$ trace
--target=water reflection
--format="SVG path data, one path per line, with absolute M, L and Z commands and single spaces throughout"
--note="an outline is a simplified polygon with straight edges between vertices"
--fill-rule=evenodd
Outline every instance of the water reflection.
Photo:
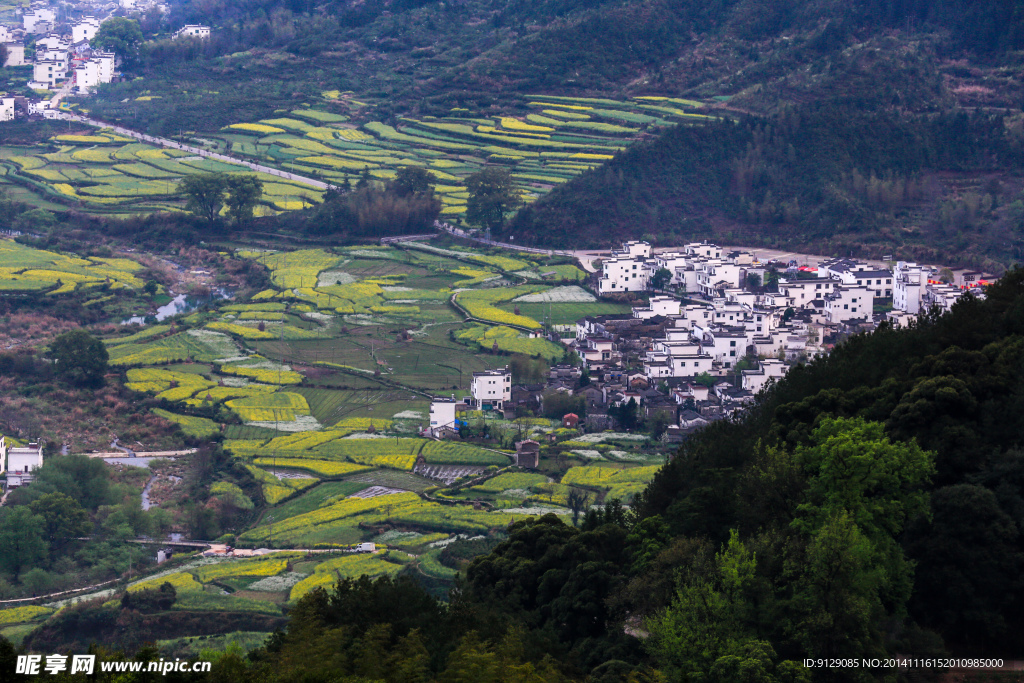
M 216 300 L 232 298 L 233 294 L 227 290 L 219 289 L 214 291 L 208 296 L 192 296 L 184 294 L 179 294 L 166 304 L 158 308 L 155 314 L 144 316 L 134 316 L 121 321 L 122 325 L 137 324 L 151 324 L 179 314 L 193 311 Z

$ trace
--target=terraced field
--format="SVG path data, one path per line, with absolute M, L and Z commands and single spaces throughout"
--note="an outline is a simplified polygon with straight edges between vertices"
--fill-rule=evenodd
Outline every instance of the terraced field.
M 1 239 L 0 244 L 0 291 L 11 291 L 48 290 L 48 294 L 62 294 L 78 292 L 141 288 L 144 283 L 134 275 L 144 267 L 135 261 L 125 258 L 106 258 L 92 257 L 83 259 L 29 247 L 8 239 Z
M 91 135 L 57 135 L 52 140 L 59 147 L 57 152 L 40 152 L 35 148 L 6 147 L 0 150 L 0 164 L 8 169 L 7 177 L 30 187 L 43 195 L 67 202 L 73 202 L 91 210 L 109 212 L 168 210 L 181 210 L 184 203 L 178 194 L 177 183 L 184 176 L 202 172 L 218 171 L 233 174 L 254 174 L 251 170 L 243 166 L 190 155 L 184 151 L 153 146 L 103 130 Z M 322 200 L 322 193 L 312 187 L 267 174 L 257 174 L 264 183 L 264 194 L 255 214 L 263 215 L 305 207 Z
M 378 122 L 354 123 L 348 117 L 321 110 L 322 103 L 309 103 L 266 120 L 234 123 L 203 139 L 215 150 L 329 182 L 353 182 L 364 173 L 377 180 L 391 180 L 402 166 L 420 166 L 434 175 L 444 217 L 457 220 L 465 213 L 468 194 L 465 178 L 489 164 L 509 167 L 526 202 L 532 202 L 558 185 L 611 159 L 615 153 L 665 126 L 701 124 L 711 118 L 703 112 L 704 102 L 669 98 L 599 99 L 528 95 L 517 111 L 528 110 L 527 115 L 468 118 L 456 114 L 441 118 L 401 118 L 391 125 Z M 204 171 L 249 172 L 245 167 L 195 156 L 180 150 L 158 148 L 101 129 L 86 135 L 56 135 L 53 140 L 59 151 L 42 153 L 33 148 L 0 148 L 0 163 L 9 169 L 9 177 L 41 197 L 77 203 L 91 211 L 118 212 L 161 209 L 182 210 L 183 202 L 175 194 L 177 182 L 182 176 Z M 267 175 L 257 216 L 304 208 L 323 199 L 321 192 L 310 186 Z

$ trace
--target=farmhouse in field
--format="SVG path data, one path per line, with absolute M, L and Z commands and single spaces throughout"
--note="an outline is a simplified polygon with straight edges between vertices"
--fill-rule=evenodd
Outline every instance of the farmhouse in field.
M 539 452 L 540 446 L 539 442 L 527 439 L 516 443 L 516 454 L 515 458 L 517 466 L 529 469 L 537 469 L 539 466 Z
M 475 407 L 480 410 L 501 410 L 506 403 L 511 401 L 512 378 L 508 366 L 502 369 L 474 372 L 471 385 L 471 394 Z
M 431 403 L 429 414 L 429 428 L 422 433 L 435 438 L 446 438 L 458 435 L 459 427 L 457 413 L 465 410 L 466 406 L 464 402 L 456 400 L 453 394 L 451 398 L 434 398 Z

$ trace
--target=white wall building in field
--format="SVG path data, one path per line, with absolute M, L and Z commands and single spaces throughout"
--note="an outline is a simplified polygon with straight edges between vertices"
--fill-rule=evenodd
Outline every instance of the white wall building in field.
M 669 296 L 655 296 L 651 298 L 647 307 L 633 307 L 633 318 L 648 319 L 657 316 L 676 316 L 680 315 L 681 307 L 681 301 Z
M 684 250 L 687 255 L 697 257 L 702 257 L 708 259 L 722 259 L 723 249 L 717 245 L 706 242 L 696 242 L 685 245 Z
M 6 42 L 4 46 L 6 50 L 6 56 L 3 67 L 18 66 L 22 66 L 26 64 L 25 57 L 25 49 L 24 44 L 13 42 Z
M 31 33 L 41 32 L 44 26 L 48 29 L 52 25 L 56 18 L 56 11 L 45 7 L 37 7 L 26 12 L 23 16 L 23 26 L 26 32 Z
M 431 403 L 429 413 L 429 426 L 432 431 L 438 430 L 445 427 L 453 427 L 456 420 L 456 399 L 434 398 Z
M 944 312 L 948 312 L 952 307 L 963 295 L 964 291 L 953 285 L 937 283 L 930 283 L 926 285 L 922 298 L 921 307 L 927 309 L 937 307 Z
M 13 121 L 15 113 L 15 97 L 0 97 L 0 122 Z
M 823 299 L 835 289 L 839 284 L 836 280 L 829 278 L 818 278 L 814 279 L 790 281 L 781 278 L 778 284 L 779 293 L 789 300 L 789 305 L 797 308 L 801 308 L 812 300 Z
M 672 278 L 669 282 L 670 285 L 674 285 L 685 284 L 686 280 L 685 274 L 688 268 L 692 269 L 691 259 L 687 255 L 676 252 L 667 252 L 654 255 L 655 269 L 665 269 L 672 273 Z
M 44 84 L 48 87 L 52 87 L 58 83 L 64 81 L 67 77 L 67 62 L 59 60 L 44 60 L 34 63 L 33 80 L 38 83 Z
M 621 251 L 613 251 L 611 256 L 616 257 L 643 258 L 650 258 L 652 253 L 651 245 L 647 242 L 634 240 L 623 243 Z
M 471 394 L 477 409 L 502 409 L 505 403 L 511 401 L 511 391 L 512 381 L 510 369 L 506 365 L 504 369 L 474 372 L 471 385 Z
M 99 67 L 96 61 L 91 59 L 83 62 L 79 62 L 74 68 L 75 90 L 78 94 L 88 94 L 99 82 Z
M 742 370 L 741 388 L 756 394 L 771 380 L 779 380 L 786 374 L 788 367 L 783 361 L 776 359 L 770 359 L 759 361 L 759 366 L 757 370 Z
M 829 278 L 838 280 L 845 285 L 866 286 L 875 298 L 888 298 L 893 296 L 893 273 L 887 270 L 876 268 L 867 264 L 848 259 L 833 259 L 822 264 L 822 268 Z
M 648 288 L 649 276 L 649 270 L 643 258 L 611 258 L 602 263 L 602 276 L 599 280 L 599 294 L 604 295 L 621 292 L 644 291 Z

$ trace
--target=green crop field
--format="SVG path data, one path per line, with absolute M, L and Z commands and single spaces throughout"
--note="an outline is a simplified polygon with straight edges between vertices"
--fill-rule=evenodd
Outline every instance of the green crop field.
M 631 315 L 631 309 L 629 305 L 604 302 L 580 303 L 543 303 L 504 303 L 497 306 L 507 312 L 513 312 L 517 306 L 521 315 L 552 325 L 570 325 L 587 316 L 610 315 Z
M 141 288 L 144 283 L 133 274 L 144 266 L 127 258 L 96 258 L 82 259 L 28 247 L 8 239 L 2 239 L 0 243 L 0 290 L 49 290 L 49 294 L 60 294 L 103 287 L 108 289 Z
M 423 446 L 420 452 L 427 463 L 432 464 L 498 465 L 504 466 L 509 464 L 510 460 L 507 456 L 487 450 L 468 444 L 455 443 L 446 441 L 428 441 Z
M 446 492 L 442 482 L 513 466 L 507 440 L 511 433 L 540 438 L 556 425 L 540 417 L 507 422 L 500 415 L 466 414 L 462 418 L 492 425 L 496 440 L 485 444 L 422 438 L 417 431 L 428 422 L 430 396 L 464 395 L 473 372 L 508 365 L 512 353 L 559 362 L 565 347 L 534 334 L 544 323 L 566 324 L 586 315 L 624 312 L 626 307 L 601 303 L 572 280 L 578 269 L 574 265 L 462 247 L 400 245 L 305 249 L 286 252 L 243 250 L 235 253 L 267 271 L 267 287 L 247 300 L 224 301 L 199 314 L 105 340 L 114 367 L 121 371 L 127 388 L 180 406 L 155 408 L 154 413 L 181 425 L 188 435 L 217 439 L 223 433 L 223 450 L 258 482 L 261 496 L 219 481 L 213 494 L 250 500 L 256 525 L 238 534 L 239 547 L 334 548 L 376 538 L 384 529 L 439 540 L 454 534 L 478 535 L 503 532 L 509 522 L 545 509 L 564 509 L 572 486 L 592 489 L 599 498 L 632 499 L 653 475 L 656 448 L 640 453 L 628 435 L 595 435 L 610 443 L 595 443 L 588 434 L 560 444 L 569 459 L 573 449 L 602 452 L 608 467 L 572 466 L 563 476 L 510 470 L 475 487 Z M 216 580 L 252 597 L 247 583 L 285 575 L 283 557 L 276 564 L 216 568 L 178 578 L 198 609 L 216 609 L 228 596 L 214 596 L 203 585 Z M 60 256 L 32 252 L 26 256 L 38 270 L 93 268 L 92 261 L 60 266 Z M 433 550 L 420 561 L 419 571 L 447 581 L 454 573 L 436 562 Z M 102 266 L 130 272 L 131 263 L 108 258 Z M 320 573 L 301 580 L 305 587 L 331 578 Z M 260 599 L 237 609 L 265 609 Z M 478 322 L 449 302 L 457 288 L 459 306 Z M 478 498 L 493 507 L 475 509 Z
M 291 517 L 313 511 L 336 500 L 342 499 L 366 488 L 371 485 L 364 482 L 350 480 L 346 481 L 339 481 L 323 482 L 299 496 L 288 501 L 274 508 L 272 515 L 276 521 L 283 521 Z
M 41 154 L 32 148 L 7 148 L 18 154 L 7 154 L 0 164 L 6 168 L 8 180 L 22 183 L 44 197 L 50 197 L 64 203 L 79 204 L 88 210 L 104 212 L 131 212 L 172 209 L 179 210 L 185 205 L 176 185 L 186 175 L 206 171 L 221 171 L 229 173 L 251 173 L 247 167 L 188 156 L 187 152 L 142 144 L 106 131 L 100 131 L 92 135 L 56 135 L 52 141 L 60 147 L 58 152 Z M 257 210 L 259 216 L 305 205 L 322 198 L 322 193 L 313 187 L 263 174 L 258 174 L 268 184 Z

